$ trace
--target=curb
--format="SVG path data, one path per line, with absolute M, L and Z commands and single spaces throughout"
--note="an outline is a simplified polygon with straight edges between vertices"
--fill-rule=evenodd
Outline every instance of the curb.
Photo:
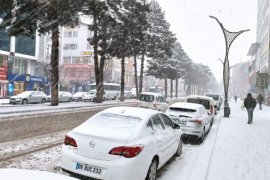
M 207 136 L 205 141 L 209 141 L 206 143 L 205 142 L 201 145 L 203 145 L 202 149 L 195 165 L 193 168 L 193 169 L 189 178 L 189 180 L 206 180 L 207 178 L 212 156 L 216 142 L 220 125 L 221 120 L 221 116 L 223 113 L 223 111 L 220 111 L 217 116 L 215 122 L 211 128 L 211 129 Z

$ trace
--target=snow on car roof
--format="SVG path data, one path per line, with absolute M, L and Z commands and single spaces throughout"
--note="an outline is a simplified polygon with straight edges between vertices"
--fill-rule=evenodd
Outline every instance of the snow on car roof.
M 203 107 L 203 105 L 194 103 L 182 102 L 178 102 L 173 104 L 169 107 L 181 108 L 196 109 L 201 108 L 199 107 Z
M 158 111 L 149 109 L 142 108 L 136 107 L 113 107 L 108 109 L 107 109 L 101 112 L 101 113 L 105 113 L 120 114 L 126 116 L 139 117 L 137 118 L 143 119 L 147 119 L 151 117 L 153 115 L 157 113 L 158 113 Z
M 152 92 L 144 92 L 140 94 L 141 96 L 141 94 L 148 95 L 161 96 L 163 96 L 161 94 Z
M 206 99 L 214 101 L 212 97 L 205 96 L 195 95 L 194 95 L 187 96 L 187 99 L 190 98 L 205 99 Z

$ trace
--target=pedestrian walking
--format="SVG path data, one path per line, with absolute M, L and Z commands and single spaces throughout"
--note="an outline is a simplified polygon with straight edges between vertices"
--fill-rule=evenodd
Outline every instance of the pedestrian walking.
M 236 94 L 234 97 L 235 102 L 237 102 L 238 96 Z
M 251 93 L 248 93 L 247 96 L 244 101 L 244 106 L 246 107 L 248 114 L 248 124 L 254 123 L 253 122 L 253 112 L 255 108 L 257 103 L 255 99 L 253 98 Z
M 260 94 L 259 94 L 256 99 L 257 99 L 257 101 L 259 105 L 259 109 L 262 110 L 262 106 L 261 106 L 264 99 L 262 95 Z

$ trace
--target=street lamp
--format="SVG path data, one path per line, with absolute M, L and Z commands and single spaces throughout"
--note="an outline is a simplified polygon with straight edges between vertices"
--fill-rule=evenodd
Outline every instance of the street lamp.
M 220 26 L 223 32 L 224 38 L 225 38 L 226 48 L 225 53 L 225 57 L 224 61 L 220 60 L 222 62 L 223 66 L 223 74 L 224 92 L 225 99 L 224 102 L 224 117 L 229 117 L 230 113 L 230 108 L 228 102 L 228 91 L 230 76 L 230 69 L 228 56 L 230 47 L 233 42 L 238 36 L 244 32 L 248 31 L 250 30 L 243 30 L 236 32 L 231 32 L 227 30 L 223 27 L 223 25 L 217 18 L 213 16 L 208 16 L 211 18 L 215 19 Z

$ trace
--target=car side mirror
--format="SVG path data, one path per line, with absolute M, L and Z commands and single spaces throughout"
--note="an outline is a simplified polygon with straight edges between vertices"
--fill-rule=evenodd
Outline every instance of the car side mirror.
M 173 125 L 173 129 L 180 129 L 180 125 L 179 125 L 175 123 Z
M 29 95 L 29 97 L 32 97 L 32 95 Z

